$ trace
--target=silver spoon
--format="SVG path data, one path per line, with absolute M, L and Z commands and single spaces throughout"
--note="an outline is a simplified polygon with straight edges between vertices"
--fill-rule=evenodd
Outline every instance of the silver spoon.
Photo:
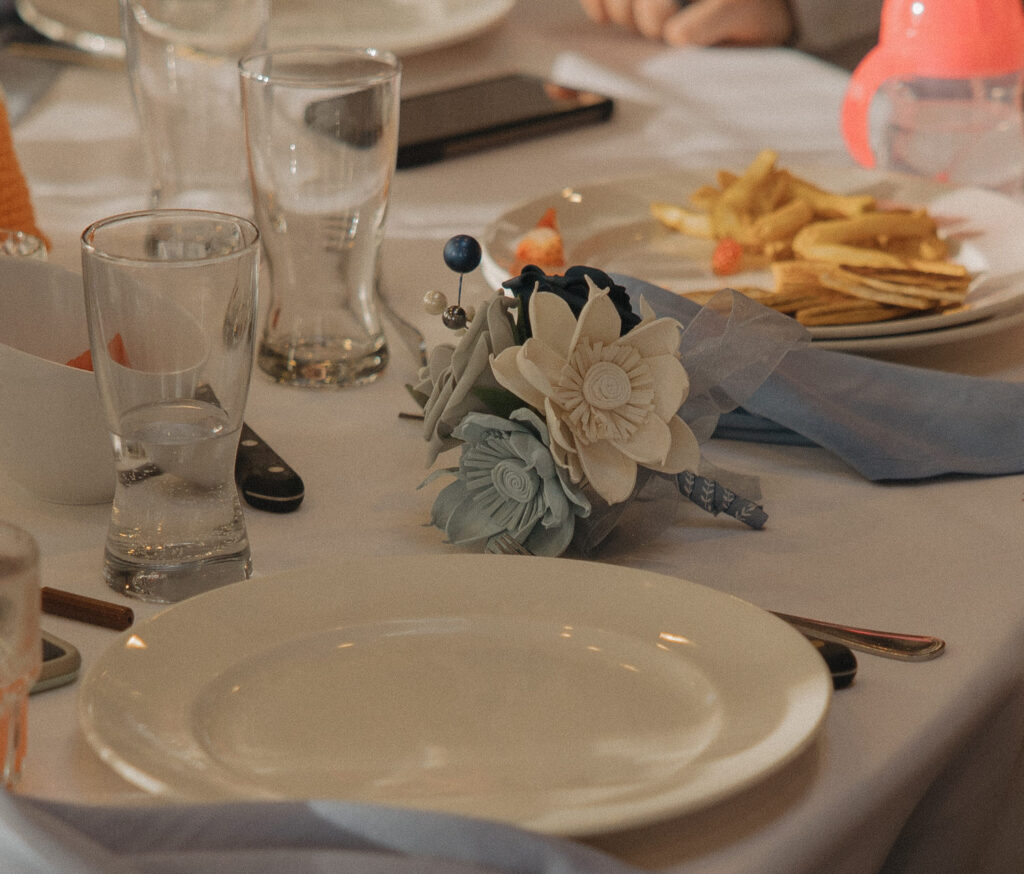
M 937 637 L 878 631 L 848 626 L 772 611 L 774 615 L 784 620 L 802 632 L 810 634 L 825 640 L 842 643 L 854 649 L 880 656 L 911 661 L 929 660 L 941 654 L 945 647 L 945 642 Z

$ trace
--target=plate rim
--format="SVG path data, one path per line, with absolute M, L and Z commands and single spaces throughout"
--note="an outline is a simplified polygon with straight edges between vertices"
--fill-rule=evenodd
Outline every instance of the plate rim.
M 53 41 L 66 43 L 91 54 L 122 60 L 127 52 L 119 29 L 94 28 L 88 29 L 59 16 L 62 6 L 54 6 L 53 0 L 15 0 L 15 5 L 20 16 L 29 26 Z M 505 18 L 515 6 L 515 0 L 479 0 L 476 15 L 469 18 L 461 27 L 437 28 L 400 38 L 375 36 L 368 40 L 366 31 L 357 31 L 353 42 L 373 42 L 377 47 L 389 50 L 399 55 L 410 55 L 430 51 L 470 39 L 484 32 Z M 323 37 L 312 39 L 308 36 L 296 37 L 280 31 L 275 31 L 272 18 L 267 40 L 272 47 L 276 44 L 323 41 Z
M 390 563 L 393 572 L 426 565 L 439 576 L 444 568 L 450 574 L 453 563 L 462 565 L 460 572 L 472 569 L 477 561 L 504 562 L 503 573 L 520 585 L 527 575 L 525 561 L 532 562 L 530 576 L 544 563 L 562 565 L 562 575 L 571 566 L 575 587 L 593 566 L 602 577 L 602 586 L 619 586 L 618 575 L 626 575 L 625 592 L 652 587 L 671 594 L 681 606 L 711 602 L 717 609 L 743 617 L 790 656 L 797 652 L 795 664 L 771 665 L 770 670 L 791 685 L 800 679 L 799 695 L 791 688 L 791 698 L 779 712 L 779 720 L 744 753 L 770 746 L 771 759 L 751 772 L 715 785 L 712 789 L 681 800 L 677 793 L 658 789 L 645 800 L 616 801 L 598 807 L 596 815 L 588 804 L 546 822 L 496 819 L 542 832 L 565 836 L 585 836 L 620 830 L 690 813 L 735 794 L 771 776 L 802 753 L 818 737 L 832 701 L 832 682 L 823 661 L 801 634 L 776 617 L 749 602 L 713 588 L 650 571 L 558 558 L 468 555 L 462 553 L 451 555 L 368 557 L 351 560 L 377 569 Z M 97 701 L 96 689 L 109 688 L 111 673 L 123 656 L 127 642 L 156 624 L 205 615 L 221 599 L 228 605 L 247 594 L 246 587 L 262 584 L 267 598 L 274 599 L 273 591 L 294 594 L 297 581 L 323 579 L 322 574 L 344 574 L 344 563 L 333 562 L 309 565 L 227 586 L 171 606 L 137 624 L 109 646 L 84 675 L 78 699 L 79 725 L 90 746 L 107 764 L 133 784 L 161 797 L 189 801 L 248 796 L 179 792 L 166 782 L 167 774 L 148 774 L 143 757 L 113 746 L 89 708 Z M 265 798 L 293 797 L 270 793 Z M 525 588 L 535 588 L 537 584 L 531 581 Z

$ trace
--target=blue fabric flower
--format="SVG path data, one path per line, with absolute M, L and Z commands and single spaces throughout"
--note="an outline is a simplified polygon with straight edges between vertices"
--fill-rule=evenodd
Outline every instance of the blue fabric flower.
M 452 434 L 463 442 L 459 468 L 437 473 L 453 473 L 457 478 L 439 493 L 432 508 L 431 523 L 444 531 L 452 543 L 463 544 L 484 540 L 505 531 L 536 555 L 558 556 L 568 547 L 573 535 L 576 517 L 589 515 L 591 505 L 580 489 L 569 482 L 565 471 L 555 464 L 550 451 L 548 431 L 542 420 L 528 408 L 514 410 L 509 419 L 476 412 L 469 412 Z
M 608 274 L 596 268 L 585 266 L 574 266 L 567 269 L 563 275 L 547 275 L 536 265 L 526 265 L 518 276 L 513 277 L 502 283 L 503 288 L 509 289 L 520 301 L 519 327 L 522 341 L 533 335 L 529 319 L 529 300 L 534 291 L 551 292 L 567 302 L 574 316 L 579 317 L 590 296 L 591 282 L 597 289 L 606 290 L 621 319 L 620 334 L 624 335 L 640 322 L 640 318 L 633 310 L 627 290 L 622 286 L 614 282 Z

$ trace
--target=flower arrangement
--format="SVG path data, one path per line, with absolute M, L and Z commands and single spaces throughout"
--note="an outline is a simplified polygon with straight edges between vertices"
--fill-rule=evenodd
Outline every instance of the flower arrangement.
M 691 390 L 691 376 L 678 355 L 683 326 L 675 319 L 657 316 L 642 298 L 636 313 L 626 289 L 600 270 L 573 266 L 562 276 L 546 276 L 538 267 L 528 266 L 481 306 L 456 343 L 434 347 L 410 392 L 422 409 L 429 465 L 448 450 L 460 449 L 458 465 L 437 470 L 422 483 L 452 479 L 436 496 L 429 520 L 455 544 L 490 544 L 496 536 L 509 535 L 536 555 L 559 556 L 574 545 L 579 553 L 589 554 L 614 526 L 624 510 L 653 482 L 669 482 L 676 497 L 683 495 L 713 513 L 725 512 L 757 529 L 768 519 L 761 507 L 699 474 L 701 451 L 699 438 L 679 414 Z M 466 324 L 461 306 L 445 309 L 445 324 L 456 318 Z

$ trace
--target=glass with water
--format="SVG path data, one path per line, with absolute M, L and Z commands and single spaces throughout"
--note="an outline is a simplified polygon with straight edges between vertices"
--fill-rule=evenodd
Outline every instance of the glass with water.
M 82 257 L 91 350 L 99 392 L 115 450 L 116 484 L 104 558 L 104 576 L 113 589 L 149 600 L 173 602 L 223 584 L 244 579 L 251 575 L 250 545 L 234 479 L 234 463 L 251 373 L 257 299 L 258 231 L 248 220 L 225 214 L 183 210 L 158 210 L 118 216 L 95 223 L 82 234 Z
M 890 80 L 883 85 L 881 93 L 888 106 L 880 146 L 880 163 L 886 169 L 923 176 L 951 184 L 980 186 L 1011 195 L 1020 195 L 1024 190 L 1024 131 L 1021 112 L 1022 78 L 1019 73 L 1001 76 L 968 78 L 942 78 L 912 77 Z

